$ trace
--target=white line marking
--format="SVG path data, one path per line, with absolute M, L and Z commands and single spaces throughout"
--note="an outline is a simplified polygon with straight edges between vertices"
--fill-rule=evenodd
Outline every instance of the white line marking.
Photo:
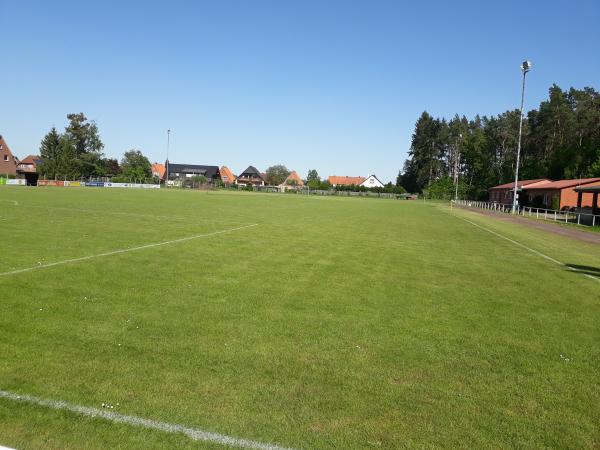
M 0 201 L 8 202 L 13 203 L 14 206 L 18 206 L 20 204 L 17 201 L 13 200 L 4 199 L 0 199 Z
M 121 249 L 98 254 L 64 260 L 54 262 L 46 264 L 42 264 L 26 268 L 18 269 L 6 272 L 0 273 L 0 277 L 5 276 L 13 275 L 46 268 L 89 260 L 97 258 L 116 255 L 136 251 L 172 244 L 218 235 L 256 226 L 259 225 L 255 223 L 234 228 L 227 229 L 209 233 L 202 234 L 166 241 L 144 245 L 136 247 Z
M 558 265 L 566 268 L 571 271 L 580 273 L 585 276 L 600 283 L 600 279 L 579 269 L 571 267 L 553 258 L 514 240 L 494 231 L 480 225 L 472 221 L 462 217 L 455 215 L 453 216 L 467 222 L 475 226 L 500 238 L 510 242 L 527 250 L 545 259 Z
M 182 425 L 162 422 L 135 416 L 126 415 L 94 408 L 70 404 L 62 401 L 50 400 L 23 394 L 22 395 L 7 391 L 0 390 L 0 398 L 41 406 L 57 410 L 64 410 L 94 418 L 101 418 L 113 422 L 142 427 L 161 431 L 174 434 L 180 433 L 185 435 L 195 441 L 202 441 L 214 443 L 222 445 L 248 449 L 269 450 L 292 450 L 277 445 L 223 435 L 223 434 L 186 427 Z

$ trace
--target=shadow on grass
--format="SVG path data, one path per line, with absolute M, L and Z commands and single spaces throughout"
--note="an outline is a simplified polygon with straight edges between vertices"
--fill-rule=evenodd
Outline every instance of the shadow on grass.
M 591 275 L 600 278 L 600 268 L 595 267 L 591 266 L 583 265 L 570 264 L 566 264 L 566 266 L 570 268 L 571 270 L 576 272 Z

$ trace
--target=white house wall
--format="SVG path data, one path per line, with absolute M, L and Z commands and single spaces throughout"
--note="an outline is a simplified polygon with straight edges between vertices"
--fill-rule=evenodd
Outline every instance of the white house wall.
M 384 186 L 375 176 L 371 175 L 361 184 L 361 186 L 369 188 L 381 187 L 385 187 Z

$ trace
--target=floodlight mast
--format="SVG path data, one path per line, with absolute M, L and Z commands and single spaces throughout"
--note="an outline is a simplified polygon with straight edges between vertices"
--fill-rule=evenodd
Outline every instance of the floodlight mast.
M 165 188 L 169 187 L 168 186 L 169 176 L 169 160 L 170 140 L 170 135 L 171 131 L 169 128 L 167 131 L 167 150 L 166 169 L 165 184 Z
M 520 158 L 522 135 L 523 113 L 524 105 L 524 101 L 525 83 L 526 75 L 531 69 L 532 65 L 530 61 L 526 60 L 521 64 L 522 78 L 522 86 L 521 101 L 520 112 L 519 133 L 518 138 L 517 157 L 515 171 L 515 180 L 513 196 L 512 214 L 518 213 L 518 202 L 517 198 L 518 192 L 518 182 L 519 170 Z
M 455 199 L 454 197 L 455 203 L 458 199 L 458 186 L 459 180 L 460 158 L 460 153 L 459 148 L 460 142 L 464 136 L 460 133 L 456 141 L 455 157 L 454 164 L 454 172 L 455 194 Z

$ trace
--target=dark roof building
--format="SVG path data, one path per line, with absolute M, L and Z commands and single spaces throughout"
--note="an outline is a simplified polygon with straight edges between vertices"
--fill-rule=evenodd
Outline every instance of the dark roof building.
M 220 172 L 218 166 L 183 164 L 178 164 L 167 162 L 166 165 L 168 168 L 168 179 L 172 180 L 175 179 L 183 179 L 201 175 L 206 177 L 210 181 L 214 181 L 220 179 Z
M 235 181 L 235 183 L 244 186 L 248 185 L 263 186 L 265 185 L 265 181 L 263 177 L 259 171 L 253 166 L 249 166 L 246 170 L 239 175 Z

